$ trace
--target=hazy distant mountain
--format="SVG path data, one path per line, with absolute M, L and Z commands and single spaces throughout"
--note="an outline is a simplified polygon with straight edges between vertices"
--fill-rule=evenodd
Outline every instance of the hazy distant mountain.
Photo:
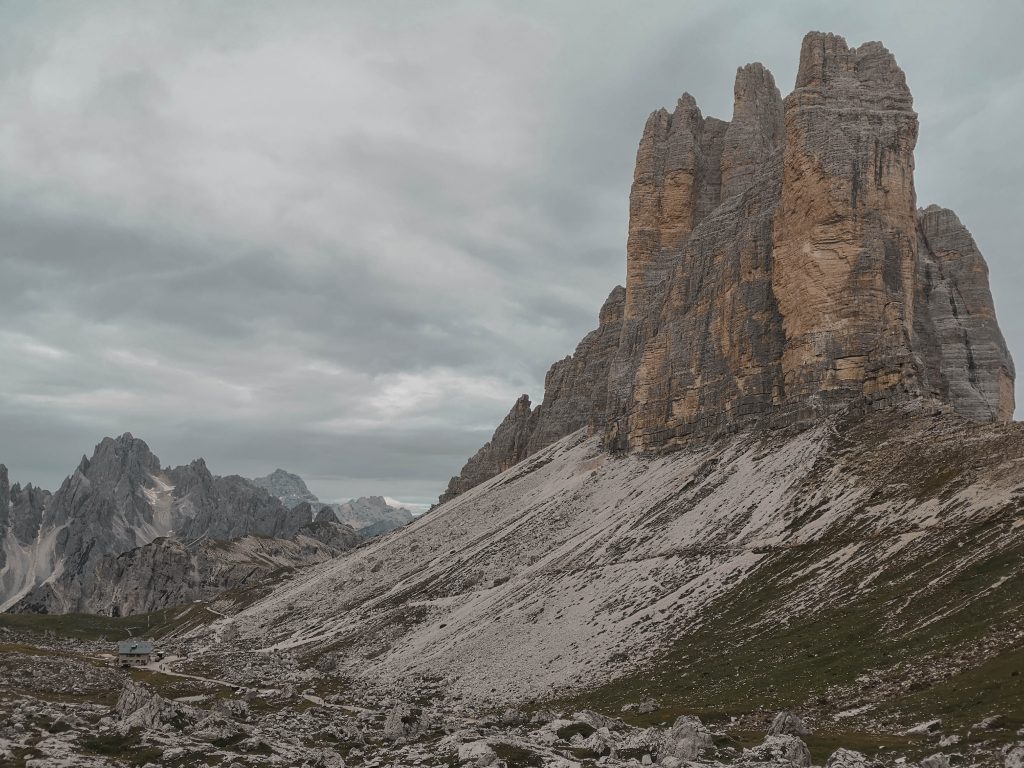
M 415 518 L 407 508 L 390 506 L 382 496 L 371 496 L 357 498 L 338 505 L 331 505 L 340 523 L 351 525 L 365 539 L 371 538 L 409 523 Z
M 300 476 L 281 469 L 277 469 L 265 477 L 253 478 L 250 482 L 256 486 L 265 489 L 290 508 L 305 502 L 318 512 L 327 509 L 332 510 L 336 521 L 352 526 L 364 540 L 372 538 L 404 525 L 415 518 L 407 508 L 391 506 L 382 496 L 359 497 L 340 504 L 323 503 L 310 491 Z
M 292 508 L 303 502 L 307 502 L 316 509 L 321 502 L 308 488 L 300 476 L 279 468 L 265 477 L 252 478 L 251 482 L 258 487 L 266 490 L 272 495 L 281 500 L 287 507 Z

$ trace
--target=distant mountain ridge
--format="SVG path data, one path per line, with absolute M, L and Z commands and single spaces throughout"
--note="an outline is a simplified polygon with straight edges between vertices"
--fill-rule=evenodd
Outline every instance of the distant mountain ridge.
M 313 522 L 313 508 L 306 502 L 290 508 L 270 493 L 239 476 L 213 476 L 202 458 L 175 468 L 164 468 L 145 442 L 126 433 L 118 438 L 105 438 L 52 495 L 29 486 L 10 485 L 7 469 L 0 464 L 0 608 L 44 612 L 130 612 L 140 605 L 166 604 L 173 594 L 182 599 L 194 599 L 186 588 L 164 590 L 163 598 L 134 594 L 114 604 L 106 602 L 110 595 L 124 595 L 116 585 L 97 586 L 97 573 L 118 574 L 108 560 L 161 540 L 173 540 L 189 548 L 203 541 L 234 541 L 248 537 L 290 541 L 298 537 L 322 542 L 307 560 L 315 563 L 355 545 L 359 541 L 351 527 L 332 521 Z M 172 546 L 154 546 L 146 557 L 137 558 L 131 579 L 142 585 L 153 582 L 139 575 L 138 562 L 152 562 L 151 576 L 165 566 L 154 553 L 171 554 Z M 292 548 L 286 560 L 290 568 L 307 563 L 300 554 L 311 549 Z M 221 550 L 210 550 L 200 571 L 211 572 L 210 560 Z M 251 569 L 248 578 L 256 577 L 261 569 Z
M 288 507 L 292 508 L 306 502 L 313 508 L 316 519 L 331 520 L 349 525 L 357 531 L 362 539 L 366 540 L 403 526 L 415 518 L 407 508 L 391 506 L 383 496 L 371 496 L 355 498 L 343 503 L 325 503 L 309 490 L 304 480 L 298 475 L 279 468 L 267 476 L 254 478 L 250 482 L 257 487 L 265 489 Z M 333 513 L 333 518 L 326 516 L 326 509 Z

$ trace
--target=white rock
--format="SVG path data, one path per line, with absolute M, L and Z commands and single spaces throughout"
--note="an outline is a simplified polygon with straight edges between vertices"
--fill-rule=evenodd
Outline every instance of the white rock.
M 871 768 L 875 763 L 861 753 L 851 750 L 840 748 L 831 755 L 826 763 L 826 768 Z
M 904 735 L 926 735 L 936 733 L 940 731 L 942 726 L 942 721 L 939 719 L 923 722 L 916 725 L 904 732 Z
M 1006 748 L 1004 759 L 1004 768 L 1024 768 L 1024 744 L 1017 745 Z
M 798 737 L 790 735 L 767 736 L 762 744 L 743 751 L 743 758 L 753 761 L 785 763 L 803 768 L 808 768 L 811 764 L 811 758 L 809 750 L 805 743 Z
M 807 736 L 809 732 L 801 718 L 794 713 L 787 711 L 782 711 L 777 714 L 768 730 L 768 735 L 777 735 L 788 734 L 798 736 Z
M 662 748 L 659 752 L 659 757 L 671 756 L 683 760 L 693 760 L 697 758 L 704 752 L 714 750 L 714 742 L 711 732 L 697 717 L 681 716 L 675 722 L 665 740 Z
M 467 763 L 478 768 L 484 768 L 493 764 L 497 761 L 497 754 L 486 740 L 481 740 L 461 745 L 458 750 L 458 758 L 461 763 Z

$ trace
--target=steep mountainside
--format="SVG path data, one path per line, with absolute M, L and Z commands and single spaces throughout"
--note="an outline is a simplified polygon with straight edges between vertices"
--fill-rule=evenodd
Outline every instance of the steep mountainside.
M 948 402 L 959 415 L 981 422 L 1010 420 L 1014 407 L 1014 366 L 995 319 L 986 265 L 970 234 L 953 212 L 934 206 L 917 210 L 913 179 L 917 118 L 905 79 L 893 56 L 878 42 L 849 48 L 840 36 L 811 32 L 803 41 L 795 90 L 783 100 L 770 73 L 758 63 L 737 70 L 732 122 L 703 117 L 692 96 L 684 93 L 672 113 L 660 109 L 649 117 L 640 142 L 630 202 L 626 287 L 614 289 L 601 312 L 599 327 L 546 375 L 544 401 L 534 409 L 525 395 L 440 498 L 445 502 L 582 426 L 601 436 L 603 445 L 615 451 L 660 452 L 748 427 L 810 424 L 849 405 L 867 411 L 924 395 Z
M 174 538 L 161 537 L 143 546 L 119 554 L 104 556 L 94 569 L 80 575 L 84 600 L 76 607 L 83 612 L 120 616 L 146 613 L 198 600 L 209 600 L 229 590 L 251 587 L 264 581 L 273 575 L 325 561 L 358 544 L 359 540 L 352 528 L 345 527 L 331 544 L 309 536 L 304 528 L 292 539 L 270 538 L 252 535 L 228 541 L 207 539 L 189 546 Z M 34 605 L 32 594 L 21 601 L 20 610 L 30 612 L 49 612 L 50 604 Z
M 322 561 L 326 550 L 336 553 L 355 544 L 350 527 L 328 522 L 312 525 L 313 509 L 306 503 L 289 510 L 275 497 L 238 476 L 214 477 L 201 458 L 183 467 L 163 469 L 144 441 L 127 434 L 116 439 L 107 438 L 97 445 L 92 458 L 83 457 L 77 469 L 52 496 L 32 488 L 8 487 L 6 468 L 0 467 L 0 493 L 8 499 L 0 523 L 6 528 L 0 551 L 0 610 L 19 605 L 20 611 L 73 612 L 132 610 L 131 605 L 112 602 L 108 594 L 136 588 L 128 585 L 99 585 L 99 575 L 120 572 L 105 561 L 170 536 L 188 547 L 205 540 L 228 541 L 250 536 L 289 540 L 300 534 L 330 542 L 310 554 L 313 561 Z M 128 580 L 132 584 L 147 583 L 153 594 L 132 598 L 142 605 L 167 605 L 168 596 L 188 593 L 187 578 L 177 591 L 154 586 L 161 572 L 171 572 L 177 565 L 167 545 L 136 554 Z M 211 550 L 195 568 L 208 571 L 220 550 Z M 308 547 L 281 547 L 294 553 L 293 565 Z M 148 578 L 140 572 L 140 563 L 151 564 L 154 570 Z
M 997 698 L 984 692 L 986 667 L 1016 664 L 1024 631 L 1019 605 L 1024 596 L 1024 427 L 973 424 L 942 406 L 922 402 L 870 416 L 834 415 L 810 430 L 744 434 L 657 457 L 613 456 L 582 429 L 380 541 L 306 572 L 232 619 L 241 632 L 237 649 L 284 648 L 313 660 L 336 648 L 342 673 L 395 689 L 422 675 L 474 700 L 531 700 L 584 695 L 587 702 L 613 712 L 645 690 L 684 712 L 714 709 L 741 715 L 753 706 L 795 707 L 846 723 L 845 710 L 863 707 L 860 717 L 900 723 L 929 713 L 920 696 L 922 679 L 959 707 L 942 717 L 980 718 L 997 711 L 1024 721 L 1024 683 L 1017 677 L 1003 679 Z
M 339 676 L 391 691 L 428 681 L 439 690 L 478 703 L 561 701 L 613 712 L 649 694 L 662 700 L 656 717 L 695 712 L 756 721 L 769 708 L 797 708 L 817 721 L 898 735 L 918 718 L 937 716 L 965 727 L 1000 713 L 1014 730 L 1024 725 L 1024 684 L 1020 675 L 1024 588 L 1024 427 L 1011 423 L 1013 366 L 995 320 L 984 262 L 966 228 L 945 208 L 916 209 L 912 174 L 917 125 L 906 83 L 892 56 L 877 42 L 850 49 L 841 38 L 812 32 L 804 41 L 796 90 L 783 101 L 764 67 L 750 64 L 737 72 L 733 121 L 703 118 L 690 96 L 649 118 L 640 146 L 631 200 L 626 287 L 611 292 L 596 330 L 548 374 L 544 402 L 534 408 L 524 395 L 432 512 L 386 538 L 302 574 L 224 622 L 239 634 L 216 654 L 289 653 L 311 665 L 328 652 L 337 660 Z

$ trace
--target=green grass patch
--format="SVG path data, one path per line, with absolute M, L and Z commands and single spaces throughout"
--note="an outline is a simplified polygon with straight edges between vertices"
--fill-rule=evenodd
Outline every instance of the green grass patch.
M 81 744 L 84 749 L 95 754 L 113 758 L 124 761 L 131 765 L 142 765 L 159 760 L 163 751 L 156 747 L 147 747 L 139 745 L 139 735 L 136 731 L 123 735 L 114 733 L 94 736 L 82 740 Z
M 515 745 L 503 743 L 494 743 L 492 747 L 499 760 L 505 761 L 509 768 L 540 768 L 543 764 L 542 756 L 528 749 Z
M 560 728 L 557 732 L 558 738 L 569 742 L 574 736 L 579 735 L 586 738 L 595 732 L 595 729 L 587 723 L 577 722 Z
M 966 728 L 988 715 L 1003 714 L 1013 730 L 1024 725 L 1024 649 L 1010 647 L 987 660 L 975 650 L 988 645 L 996 633 L 1010 639 L 1024 627 L 1024 544 L 1008 530 L 1011 521 L 995 517 L 950 531 L 930 534 L 930 543 L 871 567 L 872 572 L 850 572 L 848 582 L 836 584 L 828 607 L 806 609 L 782 621 L 774 620 L 815 576 L 815 566 L 849 542 L 841 540 L 771 552 L 757 572 L 706 611 L 697 632 L 680 627 L 673 645 L 647 668 L 584 694 L 544 704 L 619 713 L 621 706 L 651 696 L 659 700 L 661 708 L 647 715 L 623 713 L 624 720 L 638 726 L 658 725 L 688 713 L 721 727 L 737 716 L 759 725 L 783 708 L 817 715 L 822 727 L 856 744 L 863 729 L 856 718 L 831 724 L 831 715 L 867 700 L 875 704 L 869 716 L 891 734 L 929 717 L 942 717 L 946 732 Z M 949 577 L 949 566 L 962 552 L 987 553 Z M 831 746 L 829 733 L 823 733 L 817 750 L 820 755 Z M 886 740 L 868 734 L 865 741 L 882 746 Z
M 176 630 L 207 623 L 220 618 L 200 604 L 189 604 L 165 609 L 151 613 L 118 618 L 89 614 L 24 614 L 0 613 L 0 626 L 16 631 L 41 633 L 48 632 L 61 637 L 68 637 L 83 640 L 108 640 L 113 641 L 130 637 L 143 637 L 160 638 Z

